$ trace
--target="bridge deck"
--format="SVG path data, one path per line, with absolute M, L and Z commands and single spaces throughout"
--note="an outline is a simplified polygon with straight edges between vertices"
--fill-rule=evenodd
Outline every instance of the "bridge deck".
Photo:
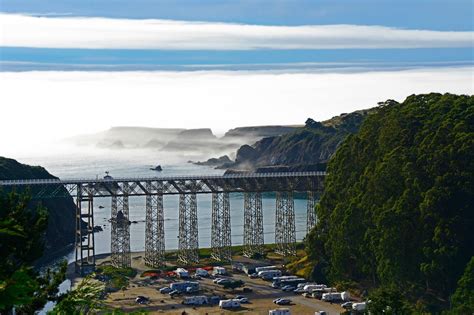
M 32 198 L 48 198 L 65 197 L 69 195 L 74 197 L 81 196 L 90 198 L 128 195 L 129 196 L 163 195 L 186 194 L 203 194 L 223 192 L 267 192 L 290 191 L 320 191 L 326 172 L 287 172 L 285 173 L 250 173 L 225 175 L 191 176 L 136 177 L 105 179 L 40 179 L 0 181 L 0 187 L 7 189 L 20 189 L 29 187 Z
M 33 179 L 11 180 L 0 180 L 0 186 L 20 186 L 24 185 L 28 186 L 33 185 L 63 184 L 61 185 L 76 184 L 107 183 L 153 181 L 181 181 L 204 180 L 218 180 L 241 179 L 252 179 L 271 178 L 302 177 L 325 176 L 327 172 L 314 171 L 309 172 L 286 172 L 264 173 L 245 173 L 222 175 L 203 175 L 181 176 L 169 176 L 147 177 L 121 177 L 109 179 L 91 178 L 56 179 Z

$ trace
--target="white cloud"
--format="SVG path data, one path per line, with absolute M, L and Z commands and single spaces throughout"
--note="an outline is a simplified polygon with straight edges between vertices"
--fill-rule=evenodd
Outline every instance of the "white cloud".
M 71 72 L 52 71 L 48 72 L 0 72 L 0 106 L 1 110 L 0 139 L 0 155 L 34 145 L 39 145 L 45 140 L 58 139 L 73 135 L 97 131 L 120 125 L 159 127 L 182 127 L 189 128 L 210 127 L 219 132 L 238 126 L 281 124 L 302 124 L 309 116 L 320 121 L 345 112 L 375 106 L 377 102 L 392 99 L 402 101 L 412 93 L 447 92 L 462 94 L 474 94 L 472 74 L 474 67 L 455 68 L 355 73 L 292 73 L 280 74 L 259 72 Z
M 409 30 L 378 26 L 342 25 L 276 26 L 249 25 L 221 23 L 176 21 L 147 19 L 142 20 L 78 17 L 39 17 L 24 15 L 0 13 L 1 40 L 0 45 L 6 46 L 61 48 L 136 49 L 164 49 L 189 50 L 193 49 L 232 50 L 271 49 L 328 49 L 351 48 L 410 48 L 455 47 L 473 47 L 473 32 L 459 32 L 420 30 Z

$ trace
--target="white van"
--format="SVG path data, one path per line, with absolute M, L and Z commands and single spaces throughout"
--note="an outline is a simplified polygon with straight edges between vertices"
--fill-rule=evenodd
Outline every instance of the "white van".
M 239 308 L 241 304 L 239 299 L 230 299 L 228 300 L 220 300 L 219 303 L 219 307 L 225 309 L 232 309 Z
M 353 303 L 352 305 L 352 309 L 355 311 L 365 311 L 367 307 L 367 303 L 366 302 L 362 302 L 360 303 Z
M 216 275 L 226 275 L 226 273 L 227 273 L 225 268 L 223 267 L 222 267 L 217 266 L 213 268 L 213 274 Z

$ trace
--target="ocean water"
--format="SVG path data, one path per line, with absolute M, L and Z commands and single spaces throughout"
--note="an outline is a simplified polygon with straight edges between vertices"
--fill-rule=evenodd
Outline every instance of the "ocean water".
M 199 166 L 189 163 L 189 160 L 203 160 L 209 157 L 204 155 L 192 154 L 165 153 L 153 150 L 92 150 L 76 148 L 65 152 L 44 151 L 40 154 L 24 155 L 17 158 L 20 162 L 32 165 L 40 165 L 46 168 L 50 173 L 63 179 L 78 178 L 90 178 L 103 177 L 107 170 L 112 177 L 144 176 L 198 175 L 223 174 L 224 170 L 216 170 L 211 167 Z M 110 237 L 111 227 L 109 221 L 111 214 L 111 198 L 94 198 L 95 224 L 102 227 L 103 231 L 95 234 L 96 253 L 110 253 Z M 145 197 L 129 197 L 130 220 L 139 222 L 130 226 L 131 251 L 144 251 L 145 241 Z M 164 196 L 165 234 L 165 249 L 176 249 L 178 245 L 177 239 L 178 233 L 178 196 Z M 198 221 L 199 247 L 210 247 L 211 237 L 211 194 L 198 194 Z M 243 242 L 243 193 L 230 193 L 232 244 L 240 246 Z M 265 193 L 262 197 L 264 233 L 265 243 L 275 243 L 275 193 Z M 307 206 L 305 193 L 295 194 L 294 204 L 295 208 L 296 232 L 297 240 L 302 240 L 306 234 L 306 212 Z M 156 172 L 149 169 L 158 164 L 162 165 L 163 172 Z M 73 259 L 72 251 L 67 256 L 69 261 Z

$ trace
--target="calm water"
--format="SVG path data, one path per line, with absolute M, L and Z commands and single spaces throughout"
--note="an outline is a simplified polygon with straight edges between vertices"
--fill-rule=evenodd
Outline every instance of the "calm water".
M 164 154 L 156 151 L 130 150 L 123 151 L 117 150 L 83 151 L 78 150 L 65 155 L 56 153 L 31 156 L 26 155 L 18 158 L 20 162 L 32 165 L 40 165 L 45 167 L 50 173 L 61 178 L 103 177 L 105 171 L 109 171 L 113 177 L 139 176 L 196 175 L 222 174 L 223 170 L 216 170 L 209 167 L 197 166 L 186 162 L 190 160 L 203 160 L 205 156 L 191 155 Z M 111 214 L 111 198 L 96 198 L 94 203 L 95 209 L 95 224 L 103 227 L 104 231 L 95 234 L 96 246 L 96 253 L 110 253 L 110 224 L 108 220 Z M 139 222 L 131 225 L 131 251 L 144 251 L 145 227 L 145 197 L 130 197 L 130 220 Z M 166 249 L 176 249 L 178 232 L 178 196 L 164 196 L 165 227 Z M 211 215 L 211 195 L 204 194 L 197 196 L 198 204 L 198 220 L 199 242 L 200 247 L 210 247 Z M 238 245 L 243 243 L 243 194 L 234 193 L 230 194 L 231 216 L 232 244 Z M 275 217 L 275 194 L 263 194 L 263 202 L 265 243 L 274 243 Z M 295 211 L 297 239 L 302 240 L 306 233 L 306 205 L 305 194 L 295 195 Z M 149 169 L 153 165 L 162 164 L 163 171 L 158 173 Z M 67 257 L 72 260 L 72 252 Z

